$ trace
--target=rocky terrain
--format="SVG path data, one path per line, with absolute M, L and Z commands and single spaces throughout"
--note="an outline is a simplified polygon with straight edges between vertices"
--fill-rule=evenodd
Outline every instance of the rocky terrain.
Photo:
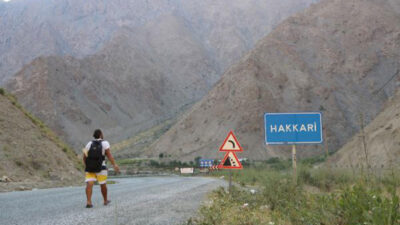
M 400 66 L 400 2 L 392 0 L 325 0 L 286 20 L 257 44 L 255 48 L 227 71 L 213 89 L 147 151 L 147 155 L 156 156 L 161 153 L 171 154 L 176 158 L 183 160 L 192 160 L 197 156 L 221 158 L 218 149 L 230 129 L 234 130 L 245 151 L 238 156 L 254 159 L 266 159 L 273 156 L 287 156 L 289 147 L 264 146 L 263 114 L 270 112 L 322 111 L 328 149 L 333 152 L 346 143 L 359 131 L 360 125 L 359 118 L 362 113 L 366 125 L 378 114 L 389 97 L 394 95 L 400 84 L 399 76 Z M 299 146 L 298 155 L 303 156 L 321 154 L 324 146 L 318 146 Z
M 313 0 L 305 0 L 263 1 L 259 0 L 243 1 L 163 1 L 85 1 L 67 0 L 59 1 L 41 0 L 42 4 L 37 1 L 22 0 L 3 3 L 0 9 L 0 16 L 4 22 L 0 26 L 0 62 L 1 80 L 8 78 L 4 85 L 8 90 L 17 96 L 22 105 L 44 121 L 78 151 L 91 135 L 92 130 L 99 127 L 104 128 L 107 138 L 113 142 L 118 142 L 157 125 L 166 120 L 174 117 L 204 96 L 212 87 L 226 68 L 238 59 L 279 22 L 289 15 L 309 5 Z M 34 58 L 32 62 L 24 66 L 16 75 L 12 75 L 16 69 Z
M 400 92 L 399 92 L 389 100 L 385 105 L 384 109 L 369 125 L 365 127 L 364 132 L 361 131 L 354 136 L 349 143 L 345 145 L 336 153 L 332 156 L 328 162 L 331 166 L 343 168 L 343 167 L 359 169 L 362 168 L 367 168 L 367 165 L 375 169 L 383 169 L 398 168 L 400 164 L 400 101 Z
M 13 98 L 7 95 L 0 88 L 0 192 L 14 190 L 24 190 L 33 188 L 37 188 L 82 184 L 83 180 L 83 173 L 82 166 L 77 157 L 70 149 L 59 141 L 50 130 L 49 130 L 38 120 L 25 111 Z
M 0 35 L 1 63 L 0 68 L 1 80 L 13 76 L 24 64 L 28 64 L 35 58 L 40 56 L 59 55 L 70 55 L 78 57 L 83 57 L 94 53 L 100 50 L 106 42 L 110 40 L 118 29 L 123 26 L 129 26 L 134 27 L 142 25 L 148 21 L 168 11 L 172 10 L 167 1 L 99 1 L 91 0 L 87 1 L 67 0 L 58 1 L 52 0 L 41 0 L 37 1 L 29 0 L 18 0 L 20 1 L 0 2 L 0 16 L 2 21 L 0 27 L 2 31 Z
M 273 28 L 278 22 L 297 11 L 303 9 L 316 0 L 253 0 L 243 1 L 237 0 L 231 1 L 225 0 L 216 2 L 211 0 L 200 1 L 190 0 L 121 1 L 91 0 L 84 1 L 74 0 L 20 0 L 7 2 L 0 1 L 0 63 L 0 85 L 6 79 L 11 77 L 25 65 L 31 62 L 35 57 L 56 55 L 61 56 L 68 55 L 79 58 L 94 54 L 103 49 L 106 44 L 117 35 L 121 28 L 140 29 L 145 26 L 152 32 L 160 27 L 147 25 L 151 23 L 156 23 L 167 15 L 173 15 L 185 23 L 193 37 L 191 39 L 201 45 L 216 64 L 215 69 L 221 70 L 219 74 L 253 46 L 256 42 Z M 164 41 L 164 37 L 161 35 L 156 38 L 160 41 Z M 144 51 L 149 51 L 146 45 L 142 42 Z M 180 49 L 169 49 L 166 54 Z M 164 42 L 167 47 L 169 42 Z M 167 25 L 164 29 L 169 29 Z

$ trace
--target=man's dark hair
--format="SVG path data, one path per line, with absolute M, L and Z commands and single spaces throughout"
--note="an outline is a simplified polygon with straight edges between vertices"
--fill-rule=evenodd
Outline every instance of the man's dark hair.
M 101 138 L 102 132 L 100 129 L 96 129 L 93 134 L 93 136 L 96 140 L 97 139 Z

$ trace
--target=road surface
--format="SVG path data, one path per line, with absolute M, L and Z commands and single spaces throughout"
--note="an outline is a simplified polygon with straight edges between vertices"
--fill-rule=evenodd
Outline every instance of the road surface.
M 107 206 L 102 206 L 102 199 L 99 186 L 94 186 L 93 199 L 94 209 L 85 209 L 86 202 L 84 187 L 76 187 L 58 188 L 19 192 L 0 193 L 0 224 L 15 225 L 55 225 L 84 225 L 88 224 L 103 225 L 135 224 L 139 225 L 156 224 L 165 225 L 172 224 L 176 225 L 182 223 L 195 214 L 201 204 L 206 198 L 206 193 L 226 183 L 222 180 L 209 178 L 187 177 L 152 177 L 144 178 L 131 178 L 115 179 L 116 184 L 108 185 L 109 193 L 109 198 L 112 202 Z

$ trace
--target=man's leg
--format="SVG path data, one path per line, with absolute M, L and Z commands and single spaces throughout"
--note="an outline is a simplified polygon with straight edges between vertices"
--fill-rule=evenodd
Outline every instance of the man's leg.
M 92 196 L 92 192 L 94 183 L 94 181 L 88 181 L 87 184 L 86 189 L 87 201 L 87 205 L 92 205 L 92 201 L 91 200 Z
M 104 205 L 107 205 L 109 203 L 107 197 L 107 186 L 106 183 L 100 185 L 101 187 L 101 191 L 104 201 Z
M 104 205 L 107 205 L 111 202 L 108 200 L 107 193 L 107 184 L 106 186 L 107 181 L 107 177 L 108 173 L 107 170 L 103 170 L 99 173 L 95 175 L 97 175 L 97 179 L 100 185 L 102 194 L 104 201 Z

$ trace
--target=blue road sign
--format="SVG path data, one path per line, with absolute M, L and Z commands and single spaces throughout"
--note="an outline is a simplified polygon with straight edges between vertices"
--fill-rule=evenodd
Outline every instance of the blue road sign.
M 265 124 L 265 140 L 266 144 L 284 145 L 287 144 L 318 144 L 323 142 L 322 133 L 322 116 L 320 112 L 302 112 L 300 113 L 266 113 L 264 118 Z
M 214 160 L 210 159 L 200 159 L 200 167 L 203 168 L 209 168 L 213 166 L 214 162 Z

